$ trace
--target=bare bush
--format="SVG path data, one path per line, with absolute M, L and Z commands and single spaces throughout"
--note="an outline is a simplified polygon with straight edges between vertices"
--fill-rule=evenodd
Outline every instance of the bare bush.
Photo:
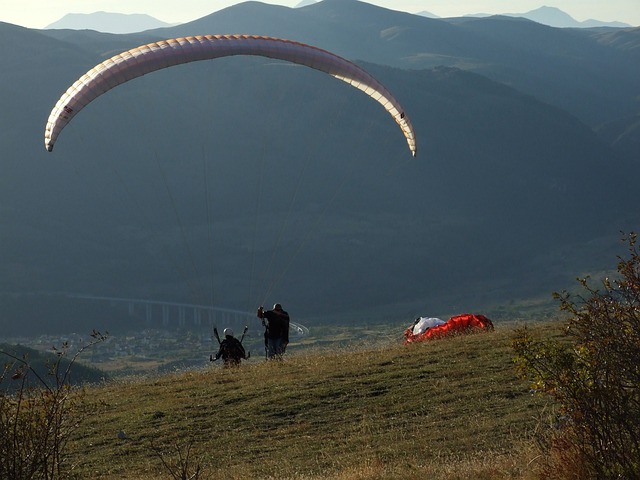
M 168 472 L 174 480 L 200 480 L 202 472 L 202 466 L 197 460 L 195 465 L 193 465 L 194 461 L 192 454 L 192 449 L 194 445 L 195 439 L 191 436 L 184 444 L 174 443 L 172 447 L 173 455 L 167 452 L 167 448 L 162 448 L 151 442 L 150 447 L 153 452 L 160 460 L 166 472 Z
M 28 357 L 20 357 L 10 352 L 0 350 L 9 360 L 4 366 L 0 379 L 0 422 L 0 477 L 14 480 L 67 478 L 71 467 L 64 464 L 64 452 L 71 435 L 79 426 L 83 418 L 91 413 L 91 408 L 85 401 L 81 391 L 72 389 L 70 382 L 71 369 L 80 353 L 89 347 L 106 339 L 105 335 L 95 331 L 91 334 L 92 340 L 78 350 L 65 367 L 62 359 L 68 355 L 69 345 L 65 343 L 60 349 L 54 349 L 57 355 L 56 359 L 49 367 L 49 382 L 29 362 Z M 8 388 L 7 382 L 18 382 L 18 387 Z M 35 377 L 35 387 L 30 383 Z

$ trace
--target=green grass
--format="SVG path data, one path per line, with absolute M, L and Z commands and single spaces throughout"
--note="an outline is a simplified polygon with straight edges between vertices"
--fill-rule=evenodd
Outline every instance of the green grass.
M 174 462 L 191 446 L 189 466 L 202 465 L 201 478 L 250 479 L 270 478 L 329 479 L 534 479 L 536 454 L 531 440 L 542 408 L 542 400 L 530 394 L 528 386 L 516 377 L 510 344 L 515 327 L 498 325 L 493 333 L 470 335 L 405 346 L 396 341 L 331 350 L 318 348 L 290 354 L 283 362 L 252 361 L 237 369 L 222 369 L 215 364 L 205 369 L 160 376 L 123 379 L 87 388 L 88 397 L 100 402 L 99 413 L 86 420 L 69 445 L 70 463 L 79 478 L 172 478 L 153 449 L 164 452 L 165 461 Z M 534 325 L 543 332 L 554 332 L 555 324 Z M 119 431 L 126 432 L 126 438 L 118 439 Z

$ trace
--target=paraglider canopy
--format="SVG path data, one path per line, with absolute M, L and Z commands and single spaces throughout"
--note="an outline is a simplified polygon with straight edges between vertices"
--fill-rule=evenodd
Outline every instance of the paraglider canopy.
M 345 59 L 325 50 L 294 41 L 269 37 L 246 35 L 204 35 L 164 40 L 141 46 L 116 55 L 92 68 L 67 89 L 51 111 L 45 130 L 45 146 L 48 151 L 52 151 L 59 134 L 75 115 L 97 97 L 111 89 L 130 80 L 161 69 L 185 63 L 236 55 L 255 55 L 283 60 L 302 65 L 327 73 L 362 91 L 381 104 L 400 126 L 413 157 L 417 151 L 414 129 L 404 109 L 397 100 L 385 87 L 362 68 Z
M 416 320 L 413 325 L 406 329 L 404 333 L 404 344 L 420 342 L 427 340 L 431 340 L 451 335 L 467 333 L 475 331 L 493 331 L 494 327 L 492 321 L 485 316 L 480 314 L 462 314 L 450 318 L 445 322 L 436 318 L 421 317 Z

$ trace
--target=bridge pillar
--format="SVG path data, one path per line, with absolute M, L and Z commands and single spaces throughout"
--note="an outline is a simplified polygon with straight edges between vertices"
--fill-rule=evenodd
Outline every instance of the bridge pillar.
M 147 326 L 151 326 L 153 318 L 152 317 L 152 306 L 150 303 L 146 303 L 145 306 L 145 319 Z
M 163 326 L 168 326 L 170 318 L 169 313 L 169 307 L 166 305 L 162 305 L 161 309 L 162 313 L 162 322 Z

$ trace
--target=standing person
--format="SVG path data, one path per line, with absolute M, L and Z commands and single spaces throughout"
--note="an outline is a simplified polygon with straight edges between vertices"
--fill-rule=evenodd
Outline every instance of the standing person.
M 257 316 L 262 319 L 262 323 L 265 328 L 265 345 L 267 358 L 281 357 L 284 353 L 289 342 L 289 329 L 290 319 L 288 313 L 282 309 L 281 304 L 276 303 L 272 310 L 266 311 L 261 305 L 258 309 Z
M 239 340 L 234 337 L 233 330 L 229 328 L 225 328 L 224 332 L 225 338 L 221 341 L 219 350 L 215 356 L 210 356 L 210 361 L 215 361 L 222 357 L 224 363 L 224 367 L 231 367 L 240 366 L 241 360 L 247 358 L 245 350 L 240 340 Z

